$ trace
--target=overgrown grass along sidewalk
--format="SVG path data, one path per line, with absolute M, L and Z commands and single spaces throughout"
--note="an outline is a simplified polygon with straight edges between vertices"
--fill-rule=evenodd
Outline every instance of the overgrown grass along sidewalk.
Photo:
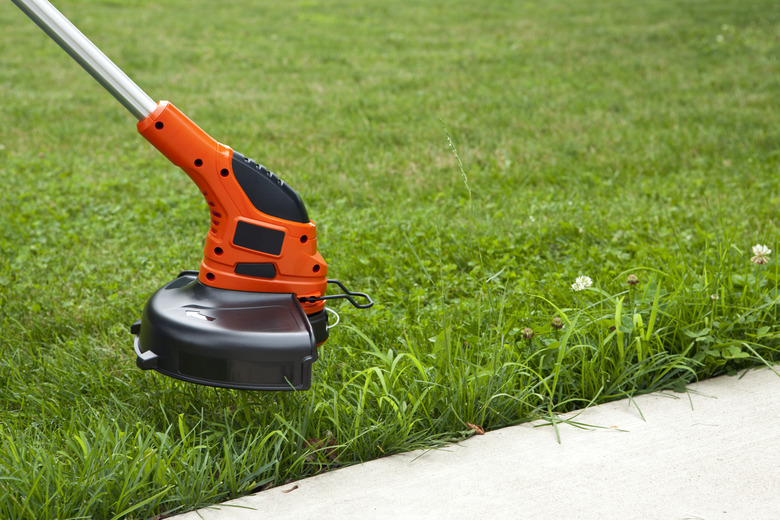
M 308 393 L 244 393 L 187 385 L 135 369 L 129 327 L 154 289 L 199 262 L 209 216 L 196 187 L 135 133 L 133 119 L 9 2 L 0 5 L 0 419 L 0 518 L 145 518 L 185 510 L 346 464 L 469 436 L 467 423 L 496 428 L 642 392 L 679 388 L 689 381 L 778 360 L 778 205 L 780 201 L 780 5 L 775 1 L 664 1 L 430 2 L 126 2 L 61 0 L 55 4 L 154 98 L 170 99 L 217 139 L 269 166 L 299 191 L 320 230 L 319 243 L 332 275 L 371 293 L 378 304 L 368 313 L 337 305 L 341 318 L 314 367 L 315 385 Z M 773 250 L 766 265 L 750 262 L 756 243 Z M 576 291 L 571 286 L 579 276 L 590 276 L 593 286 Z

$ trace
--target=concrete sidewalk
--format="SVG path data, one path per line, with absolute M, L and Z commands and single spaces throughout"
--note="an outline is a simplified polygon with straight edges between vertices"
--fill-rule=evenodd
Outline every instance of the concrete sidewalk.
M 481 518 L 524 519 L 780 519 L 780 368 L 753 370 L 739 377 L 721 377 L 690 385 L 687 394 L 657 393 L 599 406 L 565 416 L 590 427 L 560 424 L 560 445 L 552 428 L 539 421 L 487 433 L 441 450 L 419 451 L 390 457 L 333 471 L 226 503 L 175 517 L 179 520 L 352 519 L 476 519 Z

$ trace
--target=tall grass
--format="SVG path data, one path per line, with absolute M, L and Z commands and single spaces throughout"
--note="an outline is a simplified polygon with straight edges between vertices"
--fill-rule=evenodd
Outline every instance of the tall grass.
M 135 369 L 129 328 L 154 290 L 200 260 L 208 212 L 190 181 L 143 142 L 122 109 L 9 3 L 0 5 L 0 39 L 8 50 L 0 57 L 0 303 L 0 518 L 147 518 L 183 511 L 338 467 L 410 449 L 440 445 L 473 434 L 469 423 L 490 429 L 544 417 L 554 424 L 562 412 L 655 390 L 680 390 L 690 381 L 778 362 L 778 206 L 780 155 L 777 112 L 779 8 L 776 1 L 599 2 L 440 2 L 246 3 L 61 1 L 58 6 L 155 98 L 169 98 L 220 141 L 268 165 L 300 192 L 319 228 L 318 246 L 329 264 L 329 274 L 371 294 L 377 304 L 367 312 L 339 306 L 342 321 L 321 350 L 310 392 L 276 394 L 240 392 L 189 385 Z M 750 262 L 755 243 L 772 248 L 767 265 Z M 586 274 L 594 285 L 574 292 L 572 282 Z

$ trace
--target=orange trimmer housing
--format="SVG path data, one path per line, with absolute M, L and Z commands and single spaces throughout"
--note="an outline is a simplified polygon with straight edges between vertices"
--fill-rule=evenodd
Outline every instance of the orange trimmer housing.
M 246 390 L 307 390 L 312 382 L 312 365 L 319 357 L 319 347 L 330 335 L 325 301 L 344 297 L 357 308 L 366 309 L 374 304 L 367 294 L 349 291 L 340 281 L 326 279 L 327 265 L 318 252 L 316 228 L 298 194 L 269 170 L 230 148 L 216 141 L 167 101 L 156 103 L 46 0 L 13 0 L 23 11 L 138 119 L 137 131 L 193 180 L 207 201 L 210 213 L 210 225 L 199 271 L 185 271 L 156 291 L 147 301 L 141 318 L 130 326 L 137 365 L 189 383 Z M 324 295 L 328 282 L 340 287 L 342 294 Z M 353 297 L 360 297 L 367 303 L 359 304 Z
M 268 170 L 213 139 L 168 101 L 161 101 L 155 110 L 137 124 L 138 132 L 193 180 L 205 198 L 210 211 L 211 225 L 205 241 L 204 257 L 197 277 L 202 284 L 216 288 L 251 292 L 292 293 L 298 297 L 306 314 L 323 311 L 326 301 L 316 300 L 325 294 L 327 282 L 327 265 L 317 250 L 316 224 L 308 219 L 303 203 L 295 191 Z

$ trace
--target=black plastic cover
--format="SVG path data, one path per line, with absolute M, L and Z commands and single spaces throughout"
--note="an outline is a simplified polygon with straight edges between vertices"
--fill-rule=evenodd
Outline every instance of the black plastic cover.
M 265 214 L 295 222 L 308 223 L 309 219 L 304 203 L 298 194 L 288 185 L 278 177 L 261 165 L 237 152 L 233 151 L 232 169 L 237 181 L 255 208 Z
M 238 221 L 233 240 L 234 245 L 255 251 L 278 256 L 282 250 L 285 232 L 253 224 L 243 221 Z
M 233 271 L 237 274 L 259 278 L 274 279 L 277 273 L 274 263 L 238 263 Z
M 197 279 L 197 272 L 185 272 L 155 293 L 146 304 L 140 324 L 135 324 L 137 364 L 142 369 L 154 369 L 166 375 L 189 382 L 219 387 L 253 390 L 305 390 L 310 388 L 313 362 L 318 359 L 317 339 L 308 318 L 294 294 L 284 293 L 259 293 L 218 289 L 201 284 Z

